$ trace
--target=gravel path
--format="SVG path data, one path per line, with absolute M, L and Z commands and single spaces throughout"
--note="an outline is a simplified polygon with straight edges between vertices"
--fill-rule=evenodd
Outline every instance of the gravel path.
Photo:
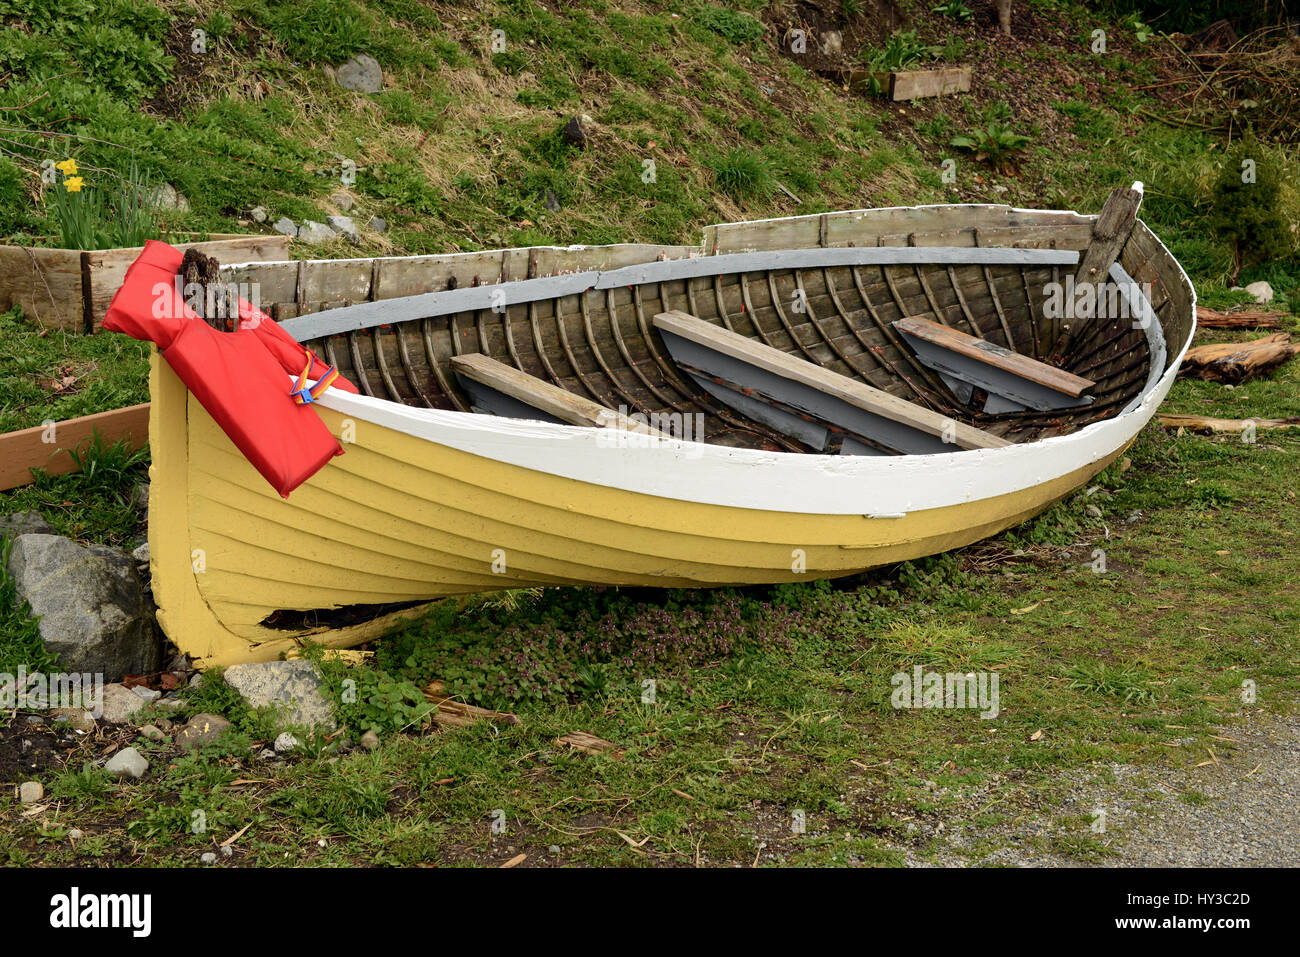
M 987 829 L 958 825 L 937 835 L 945 844 L 936 854 L 902 848 L 909 866 L 968 866 L 972 865 L 1152 867 L 1161 866 L 1230 866 L 1273 867 L 1300 866 L 1300 718 L 1256 714 L 1202 743 L 1186 742 L 1207 763 L 1198 767 L 1108 766 L 1114 783 L 1099 782 L 1098 775 L 1076 775 L 1061 805 L 1049 811 L 1027 808 L 1013 821 Z M 1074 816 L 1093 821 L 1098 810 L 1105 810 L 1105 831 L 1100 833 L 1062 828 L 1051 819 Z M 1085 835 L 1083 858 L 1050 850 L 1053 835 Z M 996 785 L 983 795 L 975 795 L 970 807 L 977 808 L 998 794 Z M 1103 853 L 1087 857 L 1088 847 Z

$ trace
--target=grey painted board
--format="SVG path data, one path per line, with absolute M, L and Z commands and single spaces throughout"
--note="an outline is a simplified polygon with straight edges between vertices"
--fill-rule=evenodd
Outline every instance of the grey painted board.
M 706 392 L 725 405 L 751 420 L 770 427 L 790 437 L 819 452 L 825 449 L 829 434 L 827 429 L 800 416 L 756 399 L 712 381 L 704 376 L 687 371 L 689 376 Z
M 926 366 L 1017 402 L 1022 406 L 1041 411 L 1050 411 L 1087 405 L 1094 400 L 1087 396 L 1075 399 L 1009 372 L 927 342 L 900 329 L 899 332 L 916 355 Z
M 847 432 L 858 435 L 905 454 L 928 454 L 958 451 L 960 447 L 891 419 L 868 412 L 833 396 L 712 350 L 661 328 L 660 333 L 674 361 L 691 371 L 714 377 L 735 388 L 752 390 L 776 402 Z
M 945 384 L 953 393 L 956 398 L 963 404 L 969 404 L 971 400 L 973 392 L 973 386 L 969 383 L 943 372 L 939 372 L 940 377 Z
M 297 342 L 377 326 L 476 310 L 501 310 L 510 305 L 582 293 L 590 289 L 605 289 L 699 277 L 771 270 L 862 265 L 884 265 L 969 264 L 1038 266 L 1078 264 L 1078 251 L 1005 247 L 883 247 L 818 248 L 729 254 L 650 262 L 601 272 L 591 271 L 443 291 L 362 303 L 291 318 L 280 324 Z
M 999 414 L 1025 411 L 1027 407 L 1006 397 L 990 391 L 983 407 L 984 412 L 988 414 Z
M 1130 312 L 1136 316 L 1146 335 L 1150 359 L 1148 379 L 1140 393 L 1124 407 L 1123 414 L 1139 405 L 1143 397 L 1163 375 L 1168 362 L 1167 347 L 1161 324 L 1140 286 L 1119 263 L 1115 262 L 1110 268 L 1109 275 L 1117 285 L 1121 294 L 1129 304 Z
M 845 436 L 842 442 L 841 449 L 841 455 L 859 455 L 882 456 L 890 456 L 888 453 L 859 441 L 851 436 Z

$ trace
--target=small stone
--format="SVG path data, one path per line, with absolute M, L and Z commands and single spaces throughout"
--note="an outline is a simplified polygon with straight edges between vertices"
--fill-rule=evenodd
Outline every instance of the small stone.
M 222 716 L 208 713 L 201 713 L 193 716 L 180 731 L 177 736 L 177 743 L 184 749 L 189 750 L 214 741 L 230 727 L 230 722 Z
M 30 715 L 26 718 L 28 725 L 35 725 L 39 726 L 44 724 L 44 718 L 34 715 Z
M 1272 302 L 1274 298 L 1274 291 L 1270 283 L 1261 280 L 1249 284 L 1245 287 L 1245 291 L 1251 294 L 1259 304 L 1266 304 Z
M 334 79 L 342 88 L 365 93 L 375 93 L 383 88 L 383 72 L 378 62 L 371 55 L 359 54 L 341 65 L 334 70 Z
M 80 829 L 74 827 L 67 832 L 67 837 L 73 841 L 78 840 L 84 837 L 84 832 Z
M 29 781 L 20 783 L 20 802 L 23 804 L 31 804 L 35 803 L 43 798 L 45 793 L 43 786 L 40 782 L 32 781 Z
M 276 753 L 272 749 L 264 748 L 259 752 L 258 757 L 263 760 L 268 760 L 276 757 Z
M 265 207 L 259 205 L 250 210 L 250 216 L 256 223 L 265 223 L 269 217 L 269 214 Z
M 111 724 L 119 724 L 128 723 L 134 714 L 146 704 L 143 698 L 120 684 L 105 684 L 103 691 L 101 719 Z
M 276 738 L 273 744 L 273 749 L 276 754 L 282 754 L 290 752 L 299 747 L 301 743 L 295 736 L 288 732 L 282 732 Z
M 550 845 L 547 852 L 554 856 L 558 856 L 561 852 L 561 848 L 557 845 Z
M 1099 519 L 1103 517 L 1103 513 L 1099 507 L 1095 505 L 1089 504 L 1086 509 L 1087 513 L 1091 516 Z
M 824 55 L 833 56 L 841 54 L 843 44 L 843 40 L 841 32 L 837 30 L 827 30 L 822 32 L 821 37 L 822 41 L 821 46 L 821 51 Z
M 206 852 L 201 855 L 200 860 L 202 864 L 215 864 L 217 861 L 217 855 L 213 852 Z
M 220 852 L 222 856 L 228 858 L 233 856 L 233 848 L 226 845 L 220 846 Z
M 355 204 L 353 197 L 346 193 L 337 193 L 330 196 L 330 202 L 345 213 L 351 210 Z
M 149 565 L 150 561 L 150 548 L 147 541 L 131 552 L 134 561 L 139 565 Z
M 312 243 L 323 243 L 337 238 L 335 231 L 326 225 L 315 221 L 308 220 L 298 229 L 297 238 L 303 242 Z
M 94 731 L 96 726 L 95 719 L 88 711 L 78 708 L 62 708 L 51 712 L 54 718 L 68 723 L 73 729 L 84 733 Z
M 118 752 L 104 764 L 104 770 L 111 776 L 121 779 L 129 777 L 135 779 L 142 777 L 148 769 L 149 763 L 138 750 L 133 747 L 128 747 Z
M 177 711 L 183 709 L 185 705 L 184 701 L 176 697 L 165 696 L 154 703 L 155 707 L 165 709 L 171 711 Z
M 163 696 L 161 691 L 143 686 L 134 686 L 131 690 L 147 703 L 153 703 Z
M 148 482 L 141 482 L 136 484 L 133 488 L 131 496 L 131 503 L 133 507 L 147 514 L 149 501 L 150 485 Z
M 282 217 L 273 224 L 272 229 L 277 232 L 290 237 L 295 237 L 298 232 L 298 228 L 294 222 L 287 217 Z
M 361 737 L 359 741 L 360 745 L 368 750 L 376 750 L 380 745 L 380 740 L 377 734 L 372 730 L 367 730 Z
M 202 684 L 203 678 L 202 673 L 196 673 L 188 680 L 188 687 L 197 688 Z
M 536 196 L 546 209 L 552 212 L 558 211 L 562 208 L 559 196 L 552 189 L 546 189 L 541 191 Z
M 252 707 L 281 707 L 285 709 L 286 723 L 307 727 L 336 727 L 331 702 L 326 695 L 323 680 L 315 665 L 308 661 L 298 659 L 293 660 L 231 665 L 222 675 L 225 682 L 236 690 Z
M 577 116 L 573 116 L 568 120 L 563 128 L 562 135 L 568 144 L 578 149 L 585 149 L 588 141 L 588 137 L 581 120 Z
M 384 218 L 376 216 L 369 219 L 368 228 L 381 234 L 386 233 L 388 229 L 388 223 Z
M 140 735 L 148 739 L 160 743 L 164 743 L 168 740 L 167 736 L 161 729 L 154 725 L 150 724 L 140 728 Z
M 148 204 L 156 208 L 181 212 L 189 212 L 191 208 L 189 201 L 173 185 L 166 183 L 162 183 L 152 189 L 149 193 L 147 198 Z
M 335 232 L 344 236 L 353 242 L 359 242 L 361 237 L 352 217 L 337 215 L 332 215 L 327 217 L 328 226 Z

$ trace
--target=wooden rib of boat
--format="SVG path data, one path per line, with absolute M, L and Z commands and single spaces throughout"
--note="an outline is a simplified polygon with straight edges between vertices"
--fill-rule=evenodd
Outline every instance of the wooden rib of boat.
M 160 622 L 180 648 L 209 664 L 275 658 L 307 638 L 340 648 L 376 637 L 432 599 L 495 589 L 576 584 L 707 587 L 840 576 L 961 546 L 1027 520 L 1079 487 L 1117 457 L 1149 420 L 1169 388 L 1194 330 L 1194 292 L 1182 269 L 1136 214 L 1137 192 L 1118 189 L 1100 217 L 993 206 L 939 206 L 856 211 L 709 227 L 700 246 L 551 247 L 411 258 L 258 264 L 225 268 L 227 282 L 257 282 L 264 310 L 359 386 L 360 396 L 329 389 L 314 407 L 347 450 L 284 501 L 268 486 L 163 362 L 152 362 L 150 554 Z M 1116 319 L 1068 320 L 1043 307 L 1051 289 L 1097 279 L 1117 283 L 1129 310 Z

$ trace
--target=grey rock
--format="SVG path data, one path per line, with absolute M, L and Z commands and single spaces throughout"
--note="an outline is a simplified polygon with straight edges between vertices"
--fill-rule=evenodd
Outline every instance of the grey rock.
M 375 216 L 369 220 L 368 227 L 372 230 L 381 234 L 386 233 L 388 229 L 388 222 L 382 217 Z
M 269 214 L 265 207 L 259 205 L 250 209 L 250 216 L 256 223 L 265 223 L 269 217 Z
M 147 703 L 153 703 L 162 697 L 162 692 L 142 686 L 136 686 L 130 689 L 134 693 Z
M 276 754 L 282 754 L 290 752 L 299 747 L 301 743 L 298 738 L 288 732 L 282 732 L 276 738 L 273 744 L 273 749 Z
M 159 728 L 151 724 L 140 727 L 140 735 L 148 739 L 160 743 L 168 741 L 167 735 Z
M 327 225 L 314 221 L 308 220 L 298 229 L 297 238 L 308 243 L 324 243 L 336 238 L 336 233 Z
M 221 845 L 220 850 L 221 856 L 229 858 L 233 856 L 233 848 L 227 845 Z
M 183 212 L 189 212 L 191 208 L 188 199 L 169 183 L 163 183 L 151 189 L 146 199 L 149 205 L 159 209 Z
M 15 538 L 7 569 L 20 597 L 29 603 L 33 616 L 40 616 L 39 631 L 48 649 L 60 656 L 65 671 L 84 673 L 102 673 L 107 681 L 120 680 L 124 675 L 154 672 L 159 669 L 160 647 L 154 636 L 153 611 L 132 558 L 121 550 L 101 545 L 80 546 L 68 539 L 48 534 L 26 534 Z
M 353 242 L 359 242 L 361 237 L 359 231 L 351 217 L 338 215 L 332 215 L 327 217 L 328 226 L 335 232 L 344 236 Z
M 130 553 L 132 558 L 138 565 L 148 566 L 150 562 L 150 550 L 149 543 L 145 542 Z
M 345 213 L 351 210 L 355 204 L 355 201 L 351 195 L 342 192 L 330 195 L 330 202 Z
M 121 779 L 129 777 L 135 779 L 142 777 L 149 768 L 149 762 L 132 746 L 119 751 L 105 763 L 104 770 L 111 776 Z
M 834 29 L 823 31 L 821 35 L 821 50 L 824 55 L 838 55 L 842 52 L 843 44 L 843 39 L 840 31 Z
M 33 510 L 5 515 L 0 515 L 0 542 L 7 538 L 15 538 L 21 535 L 31 534 L 54 535 L 55 531 L 39 512 Z
M 206 852 L 201 855 L 200 859 L 201 863 L 208 864 L 213 864 L 217 862 L 217 855 L 213 852 Z
M 366 93 L 374 93 L 383 89 L 383 72 L 378 62 L 372 56 L 360 54 L 336 68 L 334 78 L 338 84 L 346 89 Z
M 40 782 L 32 781 L 29 781 L 20 783 L 20 802 L 23 804 L 31 804 L 35 803 L 43 798 L 45 793 L 43 786 Z
M 149 511 L 149 494 L 150 486 L 148 482 L 142 482 L 136 484 L 133 489 L 131 499 L 132 506 L 141 512 L 143 518 L 147 523 Z
M 1248 284 L 1245 288 L 1245 291 L 1251 294 L 1255 299 L 1257 303 L 1264 304 L 1272 302 L 1274 298 L 1274 291 L 1270 283 L 1262 280 Z
M 546 189 L 538 192 L 537 198 L 547 210 L 554 212 L 560 210 L 562 206 L 559 196 L 552 189 Z
M 289 723 L 310 727 L 335 727 L 331 704 L 325 696 L 325 689 L 320 675 L 313 663 L 303 660 L 292 660 L 232 665 L 225 670 L 223 677 L 227 684 L 236 689 L 252 707 L 279 707 Z
M 90 732 L 94 730 L 96 726 L 94 718 L 88 711 L 80 708 L 61 708 L 52 712 L 53 717 L 67 722 L 75 731 Z
M 568 144 L 579 149 L 585 149 L 588 141 L 588 136 L 579 117 L 574 116 L 569 118 L 562 130 L 562 135 Z
M 282 217 L 273 224 L 272 229 L 277 232 L 290 237 L 295 237 L 298 232 L 298 228 L 294 222 L 287 217 Z
M 209 713 L 201 713 L 193 716 L 177 734 L 177 742 L 182 749 L 189 750 L 213 742 L 230 727 L 230 722 L 222 716 Z
M 130 722 L 135 713 L 145 706 L 146 702 L 131 690 L 119 684 L 106 684 L 103 689 L 102 712 L 100 716 L 106 722 L 112 724 L 121 724 Z
M 276 754 L 274 750 L 265 748 L 259 752 L 258 756 L 260 759 L 267 760 L 275 758 Z
M 74 841 L 79 840 L 84 837 L 84 833 L 81 829 L 74 827 L 67 832 L 67 836 L 69 840 Z
M 368 750 L 376 750 L 380 745 L 380 740 L 377 734 L 372 730 L 367 730 L 361 737 L 359 741 L 360 745 Z
M 561 853 L 561 848 L 557 845 L 550 845 L 548 848 L 548 853 L 557 856 Z

